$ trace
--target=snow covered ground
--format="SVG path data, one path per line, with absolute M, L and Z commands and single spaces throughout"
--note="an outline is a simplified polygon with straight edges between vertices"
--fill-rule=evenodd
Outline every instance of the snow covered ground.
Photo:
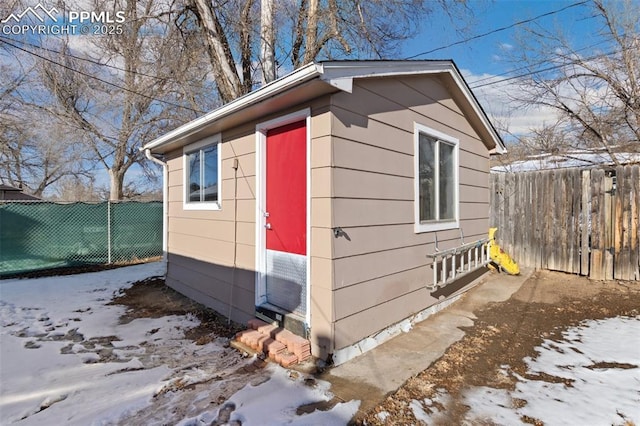
M 136 281 L 163 274 L 160 262 L 94 273 L 33 279 L 0 281 L 0 424 L 63 424 L 67 425 L 156 424 L 207 425 L 224 414 L 245 424 L 345 424 L 357 410 L 359 401 L 337 405 L 328 411 L 297 415 L 295 410 L 301 405 L 332 399 L 328 383 L 314 380 L 272 365 L 260 370 L 245 369 L 253 360 L 244 358 L 220 339 L 205 345 L 198 345 L 184 339 L 184 331 L 198 324 L 196 317 L 174 315 L 160 318 L 143 318 L 124 323 L 119 321 L 126 308 L 108 304 L 112 297 Z M 220 412 L 221 407 L 235 407 L 225 413 Z
M 298 406 L 331 400 L 330 384 L 273 365 L 251 370 L 252 358 L 244 358 L 220 339 L 202 346 L 184 339 L 184 332 L 198 323 L 197 317 L 169 315 L 161 318 L 141 318 L 122 324 L 123 306 L 107 304 L 113 297 L 136 281 L 163 274 L 161 264 L 153 263 L 88 274 L 23 280 L 0 280 L 0 424 L 108 425 L 113 424 L 176 424 L 182 426 L 208 425 L 217 420 L 239 421 L 244 425 L 345 425 L 358 409 L 359 401 L 338 404 L 330 410 L 297 415 Z M 640 316 L 587 321 L 564 332 L 562 340 L 546 341 L 536 349 L 538 356 L 526 360 L 529 372 L 523 378 L 504 365 L 503 374 L 517 380 L 515 389 L 471 388 L 464 394 L 464 403 L 470 407 L 467 418 L 469 424 L 521 425 L 525 417 L 537 419 L 548 425 L 584 424 L 593 425 L 640 425 Z M 432 400 L 412 401 L 411 407 L 417 420 L 433 425 L 446 418 L 441 408 L 446 407 L 452 397 L 442 392 Z M 389 412 L 377 415 L 380 421 L 394 424 Z
M 517 378 L 515 390 L 474 387 L 464 394 L 464 403 L 471 408 L 465 416 L 469 424 L 524 425 L 523 418 L 536 419 L 547 425 L 588 425 L 593 426 L 628 425 L 640 425 L 640 316 L 586 321 L 579 326 L 565 331 L 561 341 L 546 340 L 536 351 L 538 355 L 533 359 L 525 359 L 528 369 L 527 377 L 521 377 L 504 365 L 503 374 Z M 445 393 L 440 392 L 434 400 L 412 401 L 411 407 L 416 418 L 428 424 L 439 424 L 444 417 L 440 407 L 446 407 L 451 398 Z
M 491 172 L 522 172 L 542 170 L 548 170 L 570 168 L 585 168 L 597 166 L 613 166 L 615 165 L 611 159 L 610 155 L 606 153 L 597 153 L 579 150 L 556 155 L 548 153 L 530 156 L 524 160 L 515 161 L 507 165 L 495 166 L 491 168 Z M 640 162 L 640 153 L 628 153 L 624 152 L 615 154 L 620 164 L 632 164 Z

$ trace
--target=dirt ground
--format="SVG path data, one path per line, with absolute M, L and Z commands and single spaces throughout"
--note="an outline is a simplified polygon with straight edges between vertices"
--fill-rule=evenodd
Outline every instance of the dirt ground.
M 467 387 L 487 386 L 499 389 L 512 389 L 516 386 L 513 377 L 499 373 L 506 364 L 514 372 L 526 378 L 556 382 L 561 379 L 554 377 L 533 377 L 526 370 L 523 358 L 536 355 L 534 349 L 545 340 L 560 337 L 563 331 L 587 319 L 602 319 L 620 316 L 640 316 L 640 282 L 605 282 L 591 281 L 583 277 L 539 270 L 507 301 L 491 304 L 475 314 L 477 318 L 472 327 L 465 328 L 465 336 L 427 369 L 409 380 L 399 389 L 366 414 L 354 419 L 353 424 L 366 425 L 388 424 L 399 425 L 418 424 L 409 405 L 411 401 L 434 397 L 438 390 L 444 389 L 451 397 L 452 404 L 438 409 L 444 410 L 443 424 L 463 424 L 467 408 L 460 398 Z M 237 325 L 227 323 L 223 317 L 166 287 L 162 279 L 150 279 L 136 284 L 111 302 L 128 306 L 127 315 L 122 318 L 124 322 L 141 317 L 155 317 L 174 314 L 194 314 L 202 321 L 201 325 L 187 332 L 187 338 L 201 345 L 218 336 L 229 337 L 239 330 Z M 389 413 L 385 423 L 376 415 L 381 412 Z M 531 424 L 541 424 L 534 419 L 522 419 Z M 259 370 L 262 366 L 252 366 L 248 368 Z
M 110 304 L 117 304 L 127 306 L 127 313 L 121 318 L 121 322 L 125 323 L 137 318 L 157 318 L 169 315 L 184 315 L 191 314 L 196 316 L 201 321 L 200 325 L 187 331 L 185 337 L 200 345 L 206 344 L 217 337 L 229 338 L 245 327 L 228 321 L 222 316 L 200 304 L 189 299 L 167 286 L 162 278 L 152 278 L 136 283 L 125 291 L 119 296 L 114 298 Z
M 525 370 L 524 358 L 536 355 L 534 349 L 546 339 L 559 338 L 563 331 L 587 319 L 602 319 L 620 316 L 640 316 L 640 282 L 605 282 L 591 281 L 583 277 L 546 271 L 538 271 L 507 301 L 490 305 L 475 314 L 477 318 L 473 326 L 465 329 L 465 336 L 458 342 L 450 347 L 442 357 L 421 373 L 407 381 L 399 390 L 388 396 L 382 403 L 353 423 L 366 425 L 389 424 L 399 425 L 419 423 L 415 418 L 409 405 L 410 401 L 436 397 L 437 389 L 445 389 L 452 399 L 452 404 L 438 409 L 446 409 L 443 424 L 464 424 L 464 416 L 468 408 L 459 398 L 467 387 L 487 386 L 499 389 L 514 389 L 516 380 L 499 372 L 505 364 L 514 372 L 526 378 L 556 382 L 562 380 L 556 377 L 534 377 Z M 390 413 L 382 423 L 377 414 L 383 412 Z M 525 417 L 524 422 L 537 425 L 542 423 Z
M 245 356 L 229 346 L 228 339 L 241 329 L 239 325 L 227 322 L 225 318 L 211 310 L 183 296 L 165 285 L 164 280 L 160 278 L 151 278 L 136 283 L 113 299 L 111 304 L 124 305 L 126 309 L 125 314 L 120 317 L 121 323 L 126 324 L 138 318 L 158 318 L 171 315 L 193 315 L 201 321 L 198 326 L 185 330 L 185 338 L 194 342 L 197 347 L 213 342 L 215 350 L 206 350 L 201 353 L 197 352 L 185 345 L 182 339 L 177 341 L 167 340 L 161 345 L 156 345 L 151 341 L 144 344 L 144 355 L 139 356 L 147 369 L 164 364 L 174 370 L 169 380 L 153 398 L 150 406 L 121 421 L 122 425 L 141 424 L 168 425 L 177 423 L 183 419 L 197 416 L 204 412 L 214 410 L 247 384 L 256 385 L 267 380 L 270 376 L 264 361 Z

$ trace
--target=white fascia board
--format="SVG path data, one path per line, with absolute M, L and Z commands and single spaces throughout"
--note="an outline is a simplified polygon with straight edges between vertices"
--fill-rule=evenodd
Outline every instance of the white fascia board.
M 434 73 L 443 71 L 442 66 L 447 63 L 443 61 L 432 62 L 404 61 L 366 61 L 363 62 L 351 61 L 344 62 L 322 62 L 322 74 L 319 78 L 342 91 L 352 93 L 353 83 L 353 78 L 363 78 L 413 75 L 422 74 Z
M 398 75 L 411 75 L 435 73 L 441 73 L 453 67 L 453 62 L 446 60 L 437 60 L 417 61 L 413 60 L 405 61 L 393 61 L 334 61 L 322 62 L 322 79 L 326 81 L 344 78 L 363 78 L 378 77 Z
M 504 154 L 507 150 L 501 138 L 494 127 L 489 120 L 486 114 L 478 102 L 475 96 L 458 70 L 453 65 L 449 71 L 457 85 L 460 89 L 477 116 L 478 116 L 489 133 L 494 140 L 495 148 L 489 151 L 492 154 Z
M 303 82 L 318 76 L 321 72 L 321 66 L 315 63 L 311 63 L 303 67 L 288 75 L 276 80 L 260 89 L 243 96 L 220 107 L 159 137 L 140 148 L 140 150 L 153 149 L 188 136 L 200 130 L 204 127 L 213 122 L 243 109 L 248 106 L 259 102 L 298 85 Z

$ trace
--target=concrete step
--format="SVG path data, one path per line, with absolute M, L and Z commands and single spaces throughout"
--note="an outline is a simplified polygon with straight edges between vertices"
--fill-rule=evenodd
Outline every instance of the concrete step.
M 298 336 L 287 330 L 273 324 L 269 324 L 259 319 L 255 318 L 248 321 L 248 329 L 237 333 L 234 340 L 241 343 L 257 352 L 264 353 L 266 357 L 284 367 L 288 367 L 311 359 L 310 341 Z

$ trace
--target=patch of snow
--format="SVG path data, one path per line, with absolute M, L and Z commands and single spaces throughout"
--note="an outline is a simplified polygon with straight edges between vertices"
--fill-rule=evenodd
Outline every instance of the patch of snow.
M 227 346 L 227 339 L 219 338 L 203 346 L 184 339 L 184 332 L 200 323 L 193 315 L 173 315 L 160 318 L 139 318 L 124 324 L 119 320 L 125 312 L 125 306 L 107 304 L 135 281 L 164 274 L 163 263 L 157 262 L 94 273 L 54 277 L 0 281 L 0 424 L 38 425 L 43 424 L 85 425 L 138 424 L 208 424 L 216 417 L 221 401 L 230 400 L 237 404 L 236 416 L 248 419 L 258 419 L 257 424 L 346 424 L 359 407 L 359 400 L 337 405 L 327 411 L 297 416 L 297 404 L 329 400 L 331 396 L 326 382 L 316 382 L 314 386 L 307 386 L 303 379 L 290 380 L 283 369 L 275 366 L 247 373 L 246 368 L 252 361 Z M 258 386 L 244 386 L 251 382 L 266 380 L 269 376 L 273 378 Z M 253 393 L 270 395 L 266 400 L 255 397 Z
M 386 411 L 383 411 L 378 413 L 377 412 L 376 416 L 380 422 L 385 422 L 388 417 L 390 416 L 390 413 Z
M 522 416 L 528 416 L 549 425 L 560 424 L 616 425 L 625 423 L 640 424 L 640 316 L 631 318 L 623 317 L 586 321 L 579 326 L 565 331 L 559 341 L 546 340 L 536 349 L 538 356 L 534 359 L 525 359 L 530 375 L 542 374 L 555 377 L 554 382 L 516 376 L 518 380 L 515 391 L 498 390 L 489 388 L 474 388 L 465 394 L 465 403 L 471 407 L 467 417 L 471 421 L 489 420 L 499 425 L 525 424 L 520 420 Z M 527 402 L 519 408 L 513 405 L 514 398 Z
M 325 411 L 316 410 L 308 414 L 297 415 L 296 411 L 298 407 L 309 404 L 329 401 L 334 397 L 329 391 L 330 383 L 319 380 L 313 380 L 310 385 L 305 382 L 305 377 L 296 373 L 292 375 L 289 371 L 270 364 L 271 374 L 270 379 L 255 386 L 249 384 L 235 394 L 226 402 L 233 407 L 229 419 L 239 421 L 243 424 L 250 425 L 332 425 L 347 424 L 357 411 L 361 401 L 350 401 L 346 403 L 339 403 L 329 410 Z M 217 418 L 221 414 L 219 410 L 205 412 L 194 418 L 186 419 L 179 423 L 178 426 L 186 426 L 208 424 Z
M 421 402 L 417 400 L 412 400 L 409 405 L 412 411 L 415 418 L 420 421 L 428 425 L 431 420 L 429 414 L 425 411 Z
M 524 380 L 518 383 L 514 397 L 527 399 L 527 405 L 520 410 L 521 413 L 550 424 L 560 417 L 567 424 L 611 425 L 630 421 L 636 424 L 640 424 L 640 316 L 633 318 L 616 318 L 588 321 L 563 333 L 563 340 L 559 342 L 546 341 L 537 350 L 540 354 L 533 360 L 526 360 L 531 373 L 543 373 L 571 381 L 571 387 L 561 383 L 550 383 L 533 380 Z M 624 369 L 616 366 L 616 364 L 625 365 Z
M 578 151 L 565 154 L 551 155 L 553 154 L 542 154 L 534 156 L 530 156 L 527 160 L 516 161 L 510 164 L 502 166 L 495 166 L 491 168 L 491 172 L 519 172 L 573 168 L 601 166 L 606 165 L 610 166 L 614 164 L 609 154 L 602 152 L 596 152 Z M 615 153 L 616 157 L 621 164 L 627 164 L 640 163 L 640 153 Z
M 474 424 L 518 425 L 523 423 L 517 410 L 514 406 L 510 391 L 502 389 L 495 389 L 488 387 L 476 387 L 465 393 L 465 400 L 470 408 L 466 416 L 469 421 Z

